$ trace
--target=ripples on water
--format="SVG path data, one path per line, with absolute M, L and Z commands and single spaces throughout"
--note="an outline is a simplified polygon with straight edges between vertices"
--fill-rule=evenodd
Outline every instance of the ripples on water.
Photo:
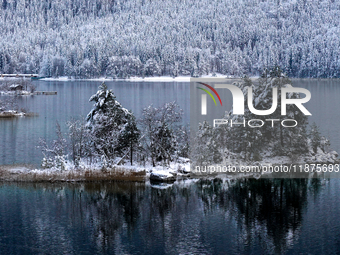
M 246 179 L 231 181 L 216 180 L 212 181 L 180 182 L 166 188 L 161 189 L 142 183 L 121 183 L 47 184 L 2 184 L 0 191 L 0 249 L 3 254 L 23 253 L 28 254 L 50 253 L 59 254 L 101 253 L 120 254 L 233 254 L 275 254 L 290 253 L 335 254 L 340 252 L 339 194 L 340 182 L 334 178 L 324 184 L 318 179 L 270 179 L 260 180 Z

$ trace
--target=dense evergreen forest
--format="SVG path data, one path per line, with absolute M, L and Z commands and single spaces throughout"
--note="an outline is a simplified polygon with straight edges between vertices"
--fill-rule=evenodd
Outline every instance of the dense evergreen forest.
M 340 0 L 271 0 L 267 1 L 259 0 L 161 0 L 157 1 L 145 0 L 0 0 L 0 27 L 1 31 L 0 50 L 0 73 L 38 73 L 42 76 L 49 77 L 66 76 L 78 78 L 101 77 L 157 76 L 162 75 L 178 76 L 183 75 L 197 76 L 214 73 L 237 76 L 256 75 L 264 68 L 279 65 L 289 77 L 340 77 L 340 27 Z

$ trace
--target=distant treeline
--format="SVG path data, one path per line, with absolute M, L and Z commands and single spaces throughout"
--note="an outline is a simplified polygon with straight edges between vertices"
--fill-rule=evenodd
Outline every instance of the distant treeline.
M 291 77 L 340 77 L 340 1 L 282 0 L 261 1 L 257 0 L 242 1 L 238 0 L 195 0 L 191 1 L 175 0 L 152 1 L 145 0 L 0 0 L 0 27 L 1 31 L 0 50 L 0 73 L 38 73 L 42 76 L 70 76 L 81 78 L 105 76 L 115 77 L 168 75 L 172 76 L 185 75 L 197 76 L 212 73 L 219 73 L 238 76 L 249 75 L 257 75 L 263 68 L 278 65 Z

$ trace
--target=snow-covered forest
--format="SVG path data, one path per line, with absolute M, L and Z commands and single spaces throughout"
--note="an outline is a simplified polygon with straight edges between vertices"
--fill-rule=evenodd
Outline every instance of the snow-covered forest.
M 107 76 L 112 77 L 145 76 L 169 75 L 173 76 L 184 75 L 198 76 L 210 73 L 218 73 L 237 76 L 256 75 L 264 68 L 278 65 L 291 77 L 340 77 L 340 36 L 340 1 L 335 0 L 272 0 L 268 1 L 252 0 L 247 1 L 233 0 L 222 1 L 218 0 L 165 0 L 161 1 L 137 0 L 2 0 L 0 8 L 0 27 L 1 31 L 0 50 L 0 73 L 38 73 L 42 76 L 66 76 L 78 78 Z

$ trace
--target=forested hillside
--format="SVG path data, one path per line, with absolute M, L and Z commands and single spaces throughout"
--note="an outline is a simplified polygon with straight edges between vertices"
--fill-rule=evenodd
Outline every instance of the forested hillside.
M 107 0 L 0 0 L 0 29 L 1 33 L 0 46 L 0 73 L 38 73 L 42 76 L 70 76 L 78 78 L 107 76 L 114 77 L 171 75 L 171 76 L 186 75 L 198 76 L 214 72 L 236 76 L 249 75 L 258 75 L 263 68 L 278 65 L 291 77 L 340 77 L 340 27 L 340 0 L 313 1 L 309 0 L 273 0 L 269 1 L 249 0 Z

